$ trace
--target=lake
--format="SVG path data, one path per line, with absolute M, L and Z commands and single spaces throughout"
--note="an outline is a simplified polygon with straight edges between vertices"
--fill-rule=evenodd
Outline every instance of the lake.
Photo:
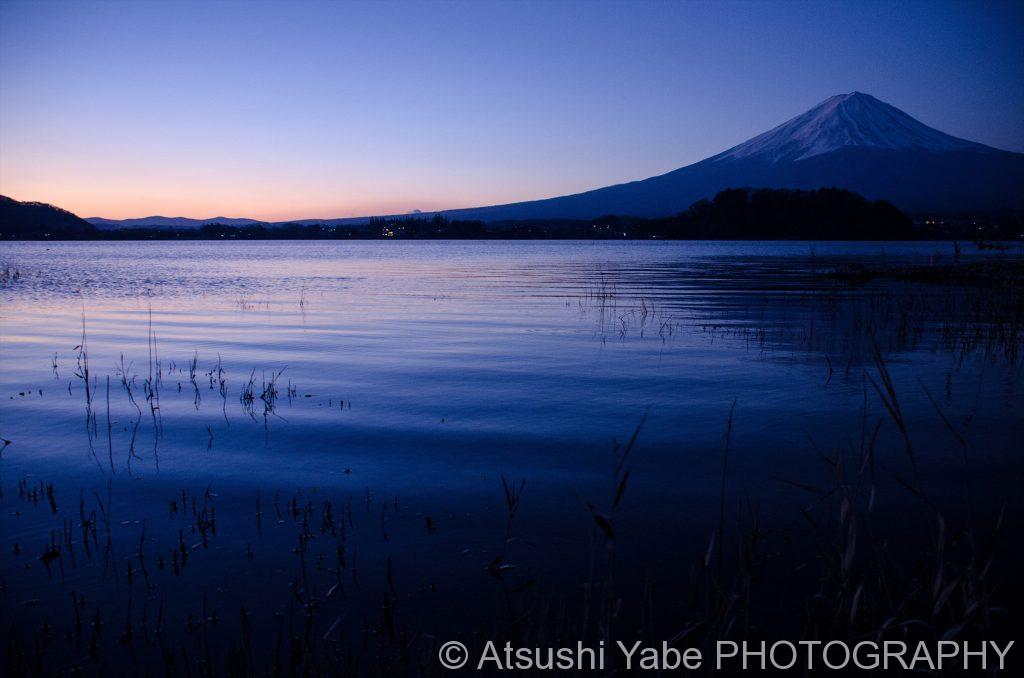
M 351 661 L 395 661 L 393 648 L 508 630 L 511 611 L 544 609 L 548 625 L 584 636 L 609 610 L 574 613 L 614 579 L 628 632 L 671 637 L 686 626 L 702 569 L 731 571 L 752 535 L 763 537 L 765 562 L 815 561 L 807 516 L 848 525 L 831 503 L 848 490 L 899 548 L 932 535 L 938 514 L 949 527 L 989 535 L 1001 510 L 1010 551 L 1021 534 L 1022 342 L 1018 295 L 945 285 L 837 280 L 829 272 L 854 264 L 888 266 L 952 261 L 952 243 L 801 243 L 601 241 L 273 242 L 28 242 L 0 244 L 0 266 L 9 269 L 0 288 L 0 437 L 9 440 L 0 460 L 3 619 L 15 623 L 7 654 L 31 657 L 33 632 L 48 627 L 47 667 L 103 667 L 233 661 L 261 666 L 294 659 L 302 643 L 328 643 Z M 922 494 L 931 512 L 919 534 L 906 531 Z M 787 563 L 768 577 L 779 586 L 804 579 Z M 985 255 L 972 248 L 960 257 L 1020 258 L 1019 250 Z M 234 640 L 248 624 L 256 641 L 242 651 Z M 941 610 L 935 634 L 958 621 Z M 161 614 L 168 642 L 151 640 Z M 1017 601 L 1020 584 L 1009 583 L 999 594 Z M 109 632 L 98 636 L 92 622 L 102 614 Z

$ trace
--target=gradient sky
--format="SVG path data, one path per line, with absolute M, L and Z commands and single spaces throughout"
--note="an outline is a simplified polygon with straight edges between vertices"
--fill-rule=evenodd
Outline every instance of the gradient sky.
M 146 2 L 85 3 L 0 1 L 0 193 L 19 199 L 48 201 L 85 216 L 245 216 L 264 219 L 321 218 L 474 206 L 558 195 L 651 176 L 700 160 L 772 127 L 836 93 L 865 91 L 946 132 L 1009 150 L 1024 150 L 1024 3 L 798 3 L 398 2 L 394 3 Z

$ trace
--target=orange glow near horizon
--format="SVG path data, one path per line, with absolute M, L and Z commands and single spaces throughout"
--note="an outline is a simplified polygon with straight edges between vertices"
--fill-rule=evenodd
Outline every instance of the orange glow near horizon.
M 23 154 L 17 149 L 0 157 L 0 193 L 17 200 L 46 202 L 70 211 L 83 218 L 97 217 L 120 219 L 158 216 L 206 219 L 219 216 L 274 221 L 341 218 L 471 207 L 540 197 L 541 185 L 533 186 L 534 193 L 516 194 L 494 190 L 466 176 L 431 177 L 430 184 L 413 190 L 407 187 L 424 183 L 416 177 L 381 173 L 379 180 L 374 178 L 375 167 L 361 175 L 344 166 L 316 172 L 307 169 L 267 168 L 265 173 L 236 162 L 213 161 L 182 167 L 178 162 L 148 163 L 139 158 L 126 157 L 94 162 L 73 162 Z
M 507 203 L 584 190 L 625 177 L 598 178 L 591 175 L 565 172 L 557 185 L 547 176 L 507 162 L 484 166 L 480 158 L 465 166 L 443 167 L 418 153 L 408 153 L 399 161 L 386 156 L 367 155 L 359 161 L 347 153 L 316 155 L 310 146 L 271 150 L 257 145 L 247 146 L 248 139 L 238 138 L 223 140 L 230 150 L 196 147 L 192 129 L 179 129 L 177 141 L 154 135 L 128 142 L 115 129 L 105 138 L 87 138 L 74 142 L 73 155 L 45 140 L 37 144 L 37 132 L 9 133 L 0 158 L 0 193 L 17 200 L 47 202 L 84 218 L 97 217 L 120 219 L 158 216 L 204 219 L 215 217 L 248 218 L 266 221 L 339 218 L 435 211 Z
M 395 201 L 359 199 L 305 200 L 300 203 L 290 196 L 269 197 L 265 195 L 253 200 L 236 199 L 226 196 L 169 195 L 165 194 L 154 195 L 131 191 L 127 197 L 119 193 L 106 195 L 99 192 L 86 192 L 72 188 L 50 187 L 45 195 L 38 195 L 35 189 L 31 193 L 8 189 L 6 185 L 0 188 L 0 194 L 17 200 L 49 203 L 72 212 L 82 218 L 99 217 L 116 220 L 157 216 L 207 219 L 215 217 L 244 218 L 270 222 L 312 219 L 328 219 L 409 213 L 416 210 L 430 212 L 474 205 L 469 203 L 454 205 L 425 200 Z
M 165 185 L 102 184 L 94 181 L 37 186 L 25 181 L 2 181 L 0 185 L 0 194 L 17 200 L 49 203 L 85 218 L 125 219 L 157 216 L 208 219 L 213 217 L 246 218 L 271 222 L 310 219 L 328 219 L 410 213 L 417 211 L 428 212 L 509 202 L 537 197 L 489 194 L 485 190 L 460 196 L 453 192 L 447 200 L 411 196 L 405 191 L 348 192 L 322 192 L 309 187 L 305 190 L 259 186 L 192 185 L 181 183 Z

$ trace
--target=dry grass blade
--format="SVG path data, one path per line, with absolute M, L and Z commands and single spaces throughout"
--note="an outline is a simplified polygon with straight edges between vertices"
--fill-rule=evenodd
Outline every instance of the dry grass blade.
M 943 412 L 937 402 L 923 382 L 919 380 L 921 386 L 936 412 L 947 428 L 962 447 L 968 447 L 968 443 L 949 420 Z
M 632 468 L 626 470 L 618 484 L 612 506 L 614 508 L 618 506 L 621 501 L 626 489 Z
M 646 410 L 630 438 L 621 456 L 616 462 L 613 473 L 617 478 L 622 470 L 640 433 L 640 432 L 646 421 L 648 414 Z

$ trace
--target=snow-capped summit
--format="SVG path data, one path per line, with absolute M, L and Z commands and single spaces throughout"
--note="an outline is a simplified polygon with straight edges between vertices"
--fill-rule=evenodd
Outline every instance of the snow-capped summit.
M 988 150 L 986 146 L 951 136 L 927 126 L 902 111 L 868 94 L 854 92 L 831 97 L 804 113 L 715 157 L 715 161 L 758 157 L 772 163 L 800 160 L 850 147 L 856 147 L 894 150 L 916 148 L 933 152 L 944 152 L 962 150 Z

